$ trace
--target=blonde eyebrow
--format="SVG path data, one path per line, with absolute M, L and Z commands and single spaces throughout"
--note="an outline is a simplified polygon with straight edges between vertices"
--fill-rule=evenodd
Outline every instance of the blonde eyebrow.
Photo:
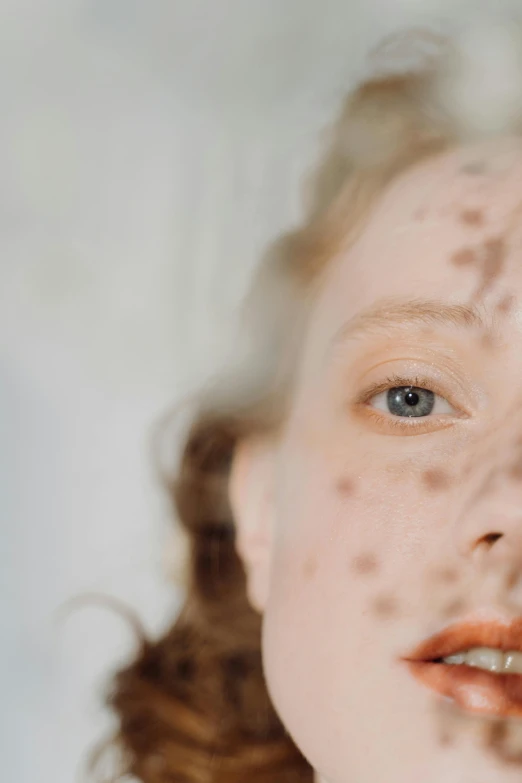
M 450 326 L 462 329 L 476 329 L 485 328 L 485 319 L 475 306 L 464 304 L 449 304 L 440 300 L 417 299 L 394 299 L 385 299 L 357 314 L 342 326 L 333 338 L 334 345 L 346 339 L 358 337 L 364 333 L 403 329 L 409 326 L 419 325 L 437 327 L 446 327 Z

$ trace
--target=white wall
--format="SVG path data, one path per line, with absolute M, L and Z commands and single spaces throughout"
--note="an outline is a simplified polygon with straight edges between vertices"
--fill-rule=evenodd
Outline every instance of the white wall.
M 384 0 L 89 0 L 4 0 L 0 12 L 0 86 L 3 111 L 0 126 L 0 484 L 2 641 L 0 659 L 2 690 L 0 749 L 4 779 L 16 783 L 72 783 L 88 749 L 110 724 L 100 705 L 109 672 L 132 648 L 132 634 L 116 616 L 88 607 L 59 622 L 56 610 L 72 597 L 93 591 L 119 597 L 134 608 L 152 632 L 161 628 L 180 598 L 166 576 L 167 513 L 153 477 L 147 439 L 155 418 L 206 370 L 231 324 L 234 305 L 266 240 L 297 216 L 298 177 L 317 146 L 317 132 L 343 90 L 363 50 L 385 30 L 434 13 L 437 4 Z M 440 7 L 446 15 L 457 6 L 448 1 Z

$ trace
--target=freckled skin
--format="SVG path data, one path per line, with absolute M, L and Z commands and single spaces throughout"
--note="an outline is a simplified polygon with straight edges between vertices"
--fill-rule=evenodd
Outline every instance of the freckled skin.
M 355 490 L 355 483 L 352 479 L 345 477 L 342 478 L 337 481 L 337 490 L 341 495 L 348 496 L 353 494 Z
M 396 601 L 392 597 L 385 595 L 376 598 L 373 602 L 372 609 L 375 615 L 381 618 L 389 618 L 397 614 L 398 608 Z
M 423 473 L 422 477 L 424 485 L 431 491 L 440 491 L 449 488 L 451 481 L 450 476 L 442 469 L 433 468 L 428 470 Z
M 455 583 L 458 579 L 458 572 L 456 568 L 446 567 L 439 570 L 435 573 L 435 578 L 436 580 L 446 584 L 451 584 Z
M 464 599 L 456 599 L 451 601 L 444 607 L 442 611 L 443 615 L 447 617 L 454 618 L 461 614 L 465 608 L 466 605 Z
M 506 721 L 499 720 L 493 722 L 488 731 L 485 742 L 485 746 L 489 750 L 500 760 L 506 764 L 512 766 L 522 766 L 522 738 L 520 735 L 520 729 L 515 729 Z
M 483 251 L 482 270 L 481 268 L 482 279 L 475 295 L 475 299 L 479 299 L 483 297 L 488 290 L 493 286 L 498 279 L 503 269 L 506 258 L 506 247 L 504 239 L 500 237 L 487 240 L 484 244 Z
M 451 735 L 448 733 L 442 732 L 439 736 L 439 742 L 442 748 L 443 747 L 449 747 L 453 745 L 453 739 Z
M 353 562 L 353 571 L 361 576 L 375 574 L 378 570 L 379 566 L 376 556 L 370 553 L 363 553 L 355 558 Z
M 476 301 L 481 299 L 495 284 L 502 272 L 507 253 L 505 241 L 501 236 L 488 239 L 476 248 L 463 248 L 455 252 L 451 259 L 453 264 L 458 267 L 475 267 L 479 277 L 479 283 L 472 299 Z
M 522 481 L 512 473 L 519 454 L 515 446 L 522 430 L 522 235 L 513 216 L 521 209 L 522 143 L 507 139 L 443 153 L 411 168 L 389 185 L 374 205 L 356 240 L 332 259 L 313 302 L 286 424 L 270 449 L 276 469 L 253 471 L 257 482 L 251 495 L 263 501 L 254 536 L 251 509 L 238 505 L 233 514 L 247 544 L 252 534 L 251 556 L 244 559 L 249 583 L 263 614 L 263 665 L 273 704 L 284 725 L 317 772 L 317 783 L 447 783 L 516 783 L 521 770 L 502 764 L 487 743 L 477 741 L 478 726 L 484 729 L 487 721 L 467 713 L 447 715 L 437 695 L 417 683 L 399 660 L 459 614 L 516 606 L 513 575 L 522 571 Z M 439 301 L 446 306 L 475 304 L 487 327 L 421 324 L 371 330 L 331 346 L 348 321 L 396 299 Z M 397 421 L 384 409 L 385 397 L 365 398 L 366 392 L 396 378 L 422 378 L 446 405 L 428 421 Z M 500 336 L 497 344 L 486 352 L 480 338 L 493 324 Z M 472 204 L 488 218 L 473 224 L 458 218 Z M 450 723 L 451 746 L 441 752 L 439 719 Z M 320 566 L 312 579 L 304 578 L 304 565 L 312 552 Z M 343 492 L 338 476 L 357 476 L 357 492 Z M 484 161 L 495 176 L 468 170 L 475 161 Z M 416 220 L 420 197 L 427 214 L 437 219 Z M 499 154 L 511 165 L 494 166 Z M 498 305 L 509 295 L 509 307 Z
M 471 265 L 476 263 L 477 258 L 477 254 L 475 250 L 471 248 L 462 248 L 454 253 L 451 258 L 452 262 L 455 266 L 466 266 Z
M 463 223 L 468 226 L 475 227 L 482 226 L 485 221 L 484 214 L 481 210 L 473 209 L 467 209 L 462 212 L 460 216 Z

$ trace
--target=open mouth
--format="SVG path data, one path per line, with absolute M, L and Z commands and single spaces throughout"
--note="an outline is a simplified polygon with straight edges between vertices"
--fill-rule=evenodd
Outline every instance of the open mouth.
M 522 619 L 508 625 L 491 623 L 460 624 L 449 627 L 439 634 L 427 640 L 402 659 L 416 679 L 434 691 L 453 700 L 463 710 L 473 713 L 494 716 L 522 718 Z

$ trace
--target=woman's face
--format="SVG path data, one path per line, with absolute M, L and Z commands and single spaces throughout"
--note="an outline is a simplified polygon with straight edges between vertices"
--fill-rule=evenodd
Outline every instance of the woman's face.
M 522 779 L 522 620 L 522 554 L 522 145 L 508 140 L 459 149 L 417 165 L 392 184 L 375 206 L 357 242 L 331 263 L 312 311 L 290 415 L 268 462 L 246 453 L 233 496 L 252 600 L 264 613 L 263 650 L 268 688 L 281 719 L 323 783 L 486 783 Z M 458 654 L 453 663 L 440 660 Z

